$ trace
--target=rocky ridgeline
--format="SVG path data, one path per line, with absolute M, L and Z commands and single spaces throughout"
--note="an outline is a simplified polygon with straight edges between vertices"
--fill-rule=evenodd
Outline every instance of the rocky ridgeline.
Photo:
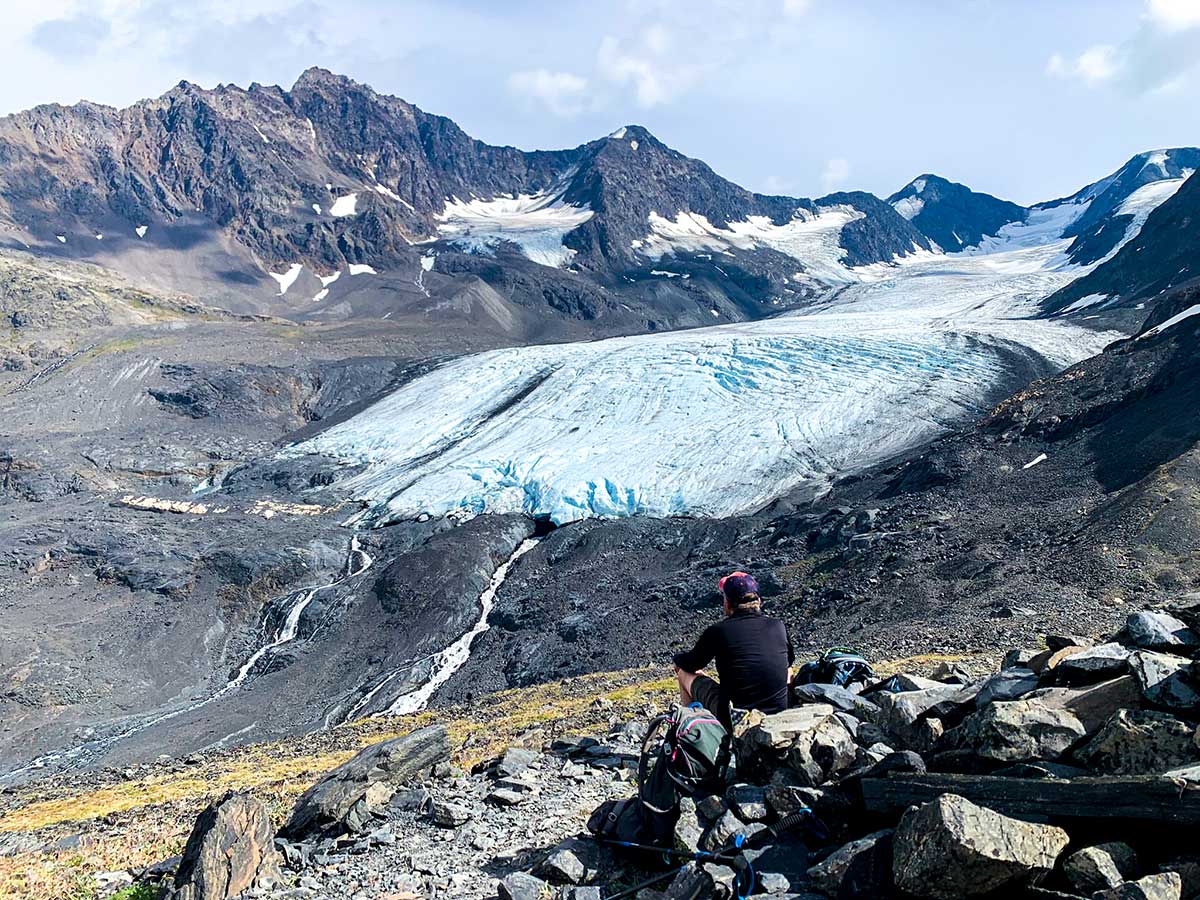
M 945 664 L 930 678 L 901 674 L 859 692 L 825 684 L 798 687 L 797 706 L 777 715 L 749 714 L 736 728 L 736 776 L 723 795 L 683 798 L 674 830 L 675 849 L 689 853 L 722 851 L 743 836 L 759 893 L 784 898 L 1065 898 L 1178 900 L 1200 896 L 1200 729 L 1200 604 L 1132 614 L 1122 632 L 1103 642 L 1074 635 L 1047 635 L 1044 648 L 1011 651 L 998 673 L 976 680 Z M 600 801 L 633 794 L 641 722 L 616 724 L 608 737 L 553 741 L 536 750 L 517 746 L 469 775 L 451 768 L 446 731 L 437 725 L 366 749 L 301 796 L 271 852 L 265 810 L 244 796 L 230 795 L 203 814 L 163 895 L 174 900 L 256 897 L 510 898 L 514 900 L 601 900 L 654 874 L 646 858 L 624 857 L 586 837 L 581 824 Z M 734 897 L 739 873 L 722 863 L 695 861 L 633 895 L 643 900 Z M 774 835 L 771 826 L 807 807 L 829 832 L 801 828 Z

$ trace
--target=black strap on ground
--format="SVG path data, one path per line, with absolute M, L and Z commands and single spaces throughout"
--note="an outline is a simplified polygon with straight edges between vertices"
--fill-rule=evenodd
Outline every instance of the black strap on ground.
M 738 896 L 748 896 L 755 886 L 756 875 L 744 853 L 752 844 L 756 846 L 776 839 L 782 834 L 802 824 L 807 824 L 815 837 L 823 841 L 829 837 L 828 829 L 809 807 L 804 807 L 749 838 L 741 834 L 737 835 L 731 843 L 716 851 L 686 851 L 586 834 L 581 837 L 605 845 L 661 854 L 666 861 L 686 859 L 690 861 L 719 863 L 734 869 L 738 876 Z M 671 869 L 631 888 L 610 896 L 604 900 L 621 900 L 677 874 L 679 870 Z M 740 883 L 744 875 L 750 881 L 742 891 Z

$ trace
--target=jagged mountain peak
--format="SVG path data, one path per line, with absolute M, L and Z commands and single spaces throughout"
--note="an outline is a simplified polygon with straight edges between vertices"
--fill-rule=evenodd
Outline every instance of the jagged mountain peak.
M 972 189 L 935 174 L 924 173 L 913 180 L 886 200 L 897 212 L 943 249 L 952 252 L 976 245 L 986 237 L 996 235 L 1005 225 L 1025 220 L 1028 212 L 1024 207 Z
M 923 173 L 912 180 L 894 196 L 909 194 L 920 194 L 933 187 L 948 186 L 956 184 L 941 176 L 931 173 Z
M 345 87 L 359 89 L 373 90 L 368 86 L 349 77 L 320 66 L 310 66 L 300 73 L 293 84 L 292 90 L 299 88 L 321 85 Z

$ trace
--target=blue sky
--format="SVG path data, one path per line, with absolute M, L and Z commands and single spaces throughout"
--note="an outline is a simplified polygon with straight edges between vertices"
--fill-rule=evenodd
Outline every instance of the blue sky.
M 8 0 L 0 43 L 7 77 L 0 79 L 0 112 L 84 98 L 117 106 L 162 93 L 183 78 L 208 87 L 220 82 L 290 84 L 305 67 L 320 64 L 448 117 L 479 139 L 529 148 L 571 147 L 628 123 L 643 124 L 667 143 L 755 190 L 811 196 L 837 189 L 862 189 L 886 195 L 927 170 L 1022 203 L 1060 196 L 1104 175 L 1144 148 L 1200 144 L 1195 99 L 1200 82 L 1200 0 L 640 0 L 505 0 L 394 0 Z

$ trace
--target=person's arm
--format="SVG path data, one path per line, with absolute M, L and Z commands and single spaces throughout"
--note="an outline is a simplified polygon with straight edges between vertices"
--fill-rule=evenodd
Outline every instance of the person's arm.
M 788 666 L 788 683 L 790 684 L 796 675 L 795 658 L 795 651 L 791 636 L 785 625 L 785 641 L 787 646 Z
M 703 632 L 692 650 L 675 654 L 674 659 L 674 665 L 678 668 L 693 674 L 704 668 L 715 657 L 715 644 L 713 630 L 711 626 Z

